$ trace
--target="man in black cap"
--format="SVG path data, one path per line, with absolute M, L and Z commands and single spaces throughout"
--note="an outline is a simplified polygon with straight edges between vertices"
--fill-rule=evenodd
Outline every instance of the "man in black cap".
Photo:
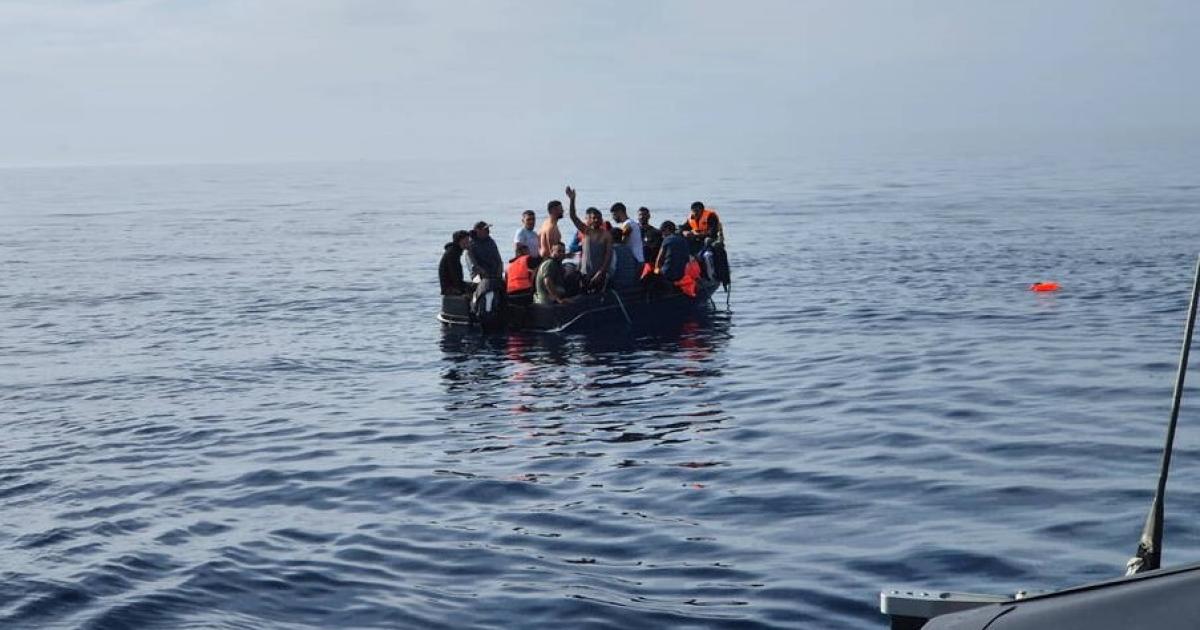
M 478 221 L 471 233 L 469 246 L 467 252 L 472 274 L 482 279 L 489 278 L 498 280 L 502 278 L 503 270 L 503 261 L 497 245 L 490 235 L 490 224 L 484 221 Z

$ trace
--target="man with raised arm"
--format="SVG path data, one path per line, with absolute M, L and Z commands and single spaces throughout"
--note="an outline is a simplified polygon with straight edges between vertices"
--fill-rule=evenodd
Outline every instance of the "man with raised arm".
M 569 199 L 569 215 L 576 228 L 583 234 L 582 253 L 580 269 L 586 287 L 592 292 L 602 291 L 605 285 L 613 251 L 612 238 L 610 232 L 604 228 L 602 215 L 596 207 L 589 207 L 586 211 L 587 223 L 579 219 L 576 208 L 576 191 L 568 186 L 565 191 Z

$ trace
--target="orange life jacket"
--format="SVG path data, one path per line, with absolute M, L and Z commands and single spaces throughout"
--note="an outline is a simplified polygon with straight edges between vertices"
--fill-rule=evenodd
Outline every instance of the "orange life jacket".
M 531 290 L 533 287 L 533 272 L 529 265 L 530 256 L 523 255 L 511 260 L 507 270 L 507 292 L 511 294 Z
M 700 212 L 700 216 L 698 221 L 694 216 L 689 216 L 687 223 L 690 230 L 696 234 L 707 235 L 709 230 L 710 222 L 713 221 L 719 222 L 719 217 L 716 212 L 706 208 Z
M 674 283 L 686 296 L 694 298 L 697 294 L 697 281 L 701 275 L 701 270 L 698 261 L 692 256 L 686 265 L 683 277 Z

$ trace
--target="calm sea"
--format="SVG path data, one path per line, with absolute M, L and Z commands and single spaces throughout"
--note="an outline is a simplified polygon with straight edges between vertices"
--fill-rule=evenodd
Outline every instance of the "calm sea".
M 884 628 L 876 593 L 887 585 L 1000 593 L 1061 587 L 1119 575 L 1134 546 L 1153 486 L 1200 233 L 1200 157 L 1132 152 L 1124 155 L 849 159 L 807 162 L 623 164 L 484 162 L 8 169 L 0 172 L 0 628 L 648 628 L 653 627 Z M 436 264 L 450 232 L 486 218 L 505 247 L 525 208 L 542 211 L 570 183 L 584 205 L 648 205 L 657 221 L 682 218 L 690 201 L 704 200 L 725 218 L 735 275 L 730 308 L 666 331 L 559 337 L 462 333 L 437 324 Z M 1168 503 L 1167 563 L 1200 560 L 1200 403 L 1193 387 L 1186 398 Z M 1026 287 L 1043 279 L 1062 283 L 1058 294 L 1033 294 Z

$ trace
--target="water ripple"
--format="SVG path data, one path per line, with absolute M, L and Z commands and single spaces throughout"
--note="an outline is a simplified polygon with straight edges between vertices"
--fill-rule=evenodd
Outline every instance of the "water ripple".
M 835 167 L 774 163 L 752 172 L 625 174 L 660 219 L 679 218 L 666 200 L 709 189 L 732 237 L 735 275 L 731 310 L 669 328 L 603 336 L 477 335 L 439 328 L 433 266 L 447 233 L 497 211 L 473 206 L 480 199 L 520 199 L 544 187 L 543 176 L 409 171 L 387 166 L 285 167 L 77 170 L 66 184 L 49 171 L 21 174 L 13 211 L 0 213 L 0 259 L 20 273 L 0 274 L 0 393 L 6 437 L 0 463 L 0 628 L 432 628 L 587 627 L 861 628 L 884 625 L 874 608 L 877 589 L 890 585 L 998 592 L 1046 589 L 1120 574 L 1149 500 L 1199 227 L 1194 164 L 1124 161 L 1116 165 L 984 160 Z M 1166 529 L 1171 563 L 1200 556 L 1200 525 L 1185 515 L 1198 501 L 1200 434 L 1182 430 Z M 1055 295 L 1032 295 L 1027 284 L 1053 278 L 1065 287 Z M 460 181 L 477 181 L 470 199 L 456 189 Z

